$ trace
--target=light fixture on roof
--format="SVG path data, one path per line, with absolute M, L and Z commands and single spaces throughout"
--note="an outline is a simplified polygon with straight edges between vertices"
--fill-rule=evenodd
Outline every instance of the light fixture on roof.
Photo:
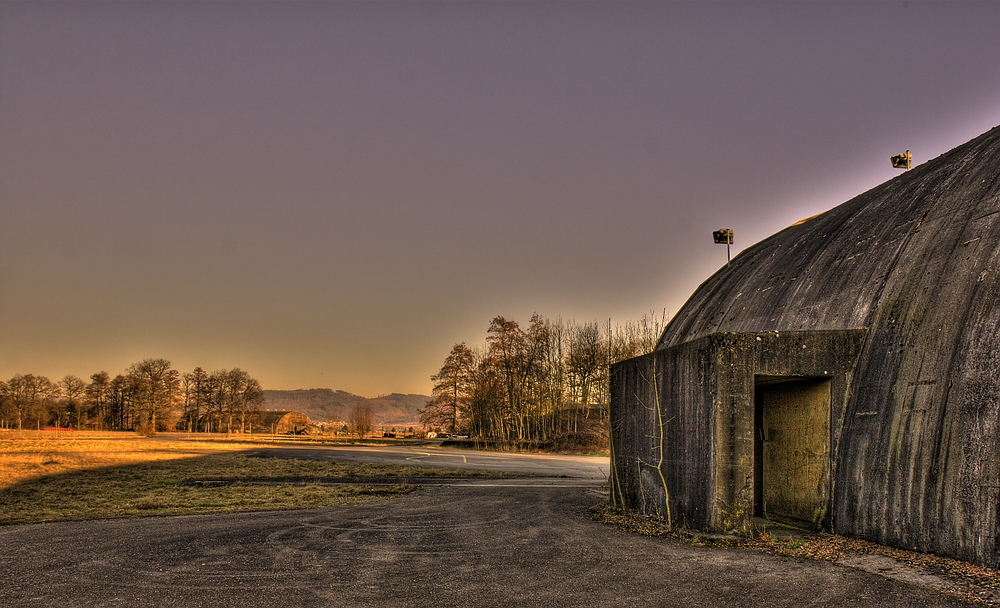
M 731 260 L 730 253 L 730 247 L 734 239 L 734 233 L 732 229 L 728 228 L 723 228 L 717 231 L 713 231 L 713 237 L 716 244 L 727 244 L 727 266 Z
M 892 167 L 902 169 L 909 170 L 911 167 L 912 155 L 908 149 L 905 152 L 891 157 Z

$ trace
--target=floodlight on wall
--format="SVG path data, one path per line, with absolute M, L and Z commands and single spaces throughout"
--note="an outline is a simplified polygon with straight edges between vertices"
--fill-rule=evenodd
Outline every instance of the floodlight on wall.
M 716 244 L 727 244 L 727 266 L 731 260 L 730 253 L 730 247 L 734 240 L 734 233 L 732 229 L 728 228 L 723 228 L 713 232 L 713 237 Z
M 893 168 L 898 168 L 907 170 L 911 169 L 912 155 L 908 149 L 905 152 L 898 155 L 893 156 L 890 158 Z

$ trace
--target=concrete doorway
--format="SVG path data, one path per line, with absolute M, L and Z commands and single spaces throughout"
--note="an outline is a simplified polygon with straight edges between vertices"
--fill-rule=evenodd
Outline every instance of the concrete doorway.
M 754 508 L 756 517 L 813 529 L 821 529 L 826 519 L 829 504 L 831 380 L 827 378 L 759 376 L 755 377 Z

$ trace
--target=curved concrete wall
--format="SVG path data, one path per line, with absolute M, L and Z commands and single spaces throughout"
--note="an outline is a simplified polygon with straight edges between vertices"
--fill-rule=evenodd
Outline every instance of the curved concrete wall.
M 891 545 L 944 554 L 995 567 L 1000 565 L 1000 419 L 1000 126 L 967 143 L 821 215 L 783 231 L 747 249 L 700 287 L 664 331 L 657 350 L 665 350 L 718 333 L 867 329 L 854 372 L 841 433 L 836 446 L 831 520 L 834 531 Z

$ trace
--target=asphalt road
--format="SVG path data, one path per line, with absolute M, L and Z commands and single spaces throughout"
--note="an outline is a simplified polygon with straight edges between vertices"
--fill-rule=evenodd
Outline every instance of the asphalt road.
M 403 446 L 338 446 L 334 447 L 312 446 L 281 447 L 253 449 L 257 453 L 276 457 L 408 465 L 434 466 L 451 468 L 514 472 L 557 478 L 567 476 L 587 485 L 604 484 L 610 469 L 609 457 L 525 454 L 466 450 L 440 447 L 432 445 L 415 447 Z
M 736 549 L 700 548 L 672 541 L 632 535 L 592 520 L 587 509 L 601 499 L 600 462 L 585 459 L 466 453 L 463 464 L 500 466 L 584 474 L 543 483 L 472 483 L 462 486 L 426 486 L 405 497 L 361 505 L 304 511 L 113 520 L 0 527 L 0 606 L 791 606 L 944 606 L 961 605 L 931 590 L 832 563 L 800 561 Z M 349 453 L 329 449 L 315 457 L 428 458 L 450 467 L 458 456 L 402 456 L 396 452 L 353 448 Z

